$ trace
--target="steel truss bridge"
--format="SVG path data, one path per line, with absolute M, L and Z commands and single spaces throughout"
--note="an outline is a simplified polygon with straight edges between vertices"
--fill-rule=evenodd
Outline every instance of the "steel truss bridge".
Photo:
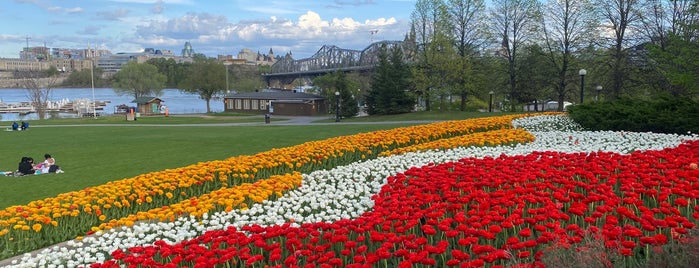
M 295 60 L 289 56 L 284 57 L 283 59 L 278 61 L 271 66 L 271 73 L 267 73 L 262 75 L 267 83 L 268 87 L 281 89 L 292 87 L 293 80 L 300 79 L 308 81 L 315 77 L 334 72 L 339 71 L 349 72 L 354 71 L 367 71 L 372 69 L 378 65 L 378 56 L 382 48 L 391 49 L 404 43 L 401 41 L 380 41 L 372 44 L 362 50 L 343 49 L 333 45 L 323 45 L 312 57 Z

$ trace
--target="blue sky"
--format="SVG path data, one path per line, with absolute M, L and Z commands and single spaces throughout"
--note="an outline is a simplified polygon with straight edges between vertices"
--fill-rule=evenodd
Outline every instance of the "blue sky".
M 266 54 L 271 47 L 276 55 L 283 55 L 291 51 L 295 59 L 309 57 L 325 44 L 352 49 L 363 49 L 373 41 L 386 40 L 402 40 L 409 29 L 410 14 L 414 10 L 415 0 L 239 0 L 69 0 L 4 0 L 0 12 L 0 58 L 19 58 L 19 53 L 27 44 L 27 37 L 30 46 L 41 46 L 67 48 L 84 48 L 88 46 L 108 49 L 114 53 L 123 52 L 138 52 L 146 48 L 169 49 L 179 56 L 185 42 L 190 41 L 196 53 L 203 53 L 211 57 L 221 54 L 236 55 L 243 47 Z

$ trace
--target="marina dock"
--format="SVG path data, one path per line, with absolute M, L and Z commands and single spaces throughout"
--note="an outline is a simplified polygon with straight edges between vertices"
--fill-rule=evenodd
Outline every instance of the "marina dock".
M 64 99 L 57 101 L 48 101 L 46 105 L 46 112 L 51 113 L 55 112 L 60 113 L 68 113 L 77 114 L 83 116 L 88 113 L 91 116 L 96 113 L 102 113 L 105 107 L 110 101 L 101 100 L 79 99 L 72 100 Z M 26 102 L 10 103 L 0 102 L 0 113 L 13 113 L 24 114 L 24 115 L 37 112 L 34 106 L 31 102 Z

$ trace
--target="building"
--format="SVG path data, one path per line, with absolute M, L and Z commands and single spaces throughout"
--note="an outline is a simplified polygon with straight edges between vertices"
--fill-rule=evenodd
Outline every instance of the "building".
M 184 49 L 182 49 L 182 57 L 191 58 L 195 53 L 190 42 L 186 42 L 184 46 Z
M 276 59 L 273 51 L 270 47 L 268 54 L 263 54 L 259 52 L 254 52 L 250 49 L 244 48 L 237 54 L 237 59 L 241 60 L 245 60 L 246 64 L 261 65 L 271 65 L 275 63 L 277 59 Z
M 139 97 L 133 100 L 132 103 L 136 103 L 136 111 L 141 115 L 159 115 L 164 113 L 161 103 L 165 102 L 157 97 L 151 97 L 145 96 L 147 97 Z
M 224 111 L 229 112 L 258 113 L 267 113 L 277 115 L 312 116 L 322 114 L 326 114 L 328 110 L 325 97 L 306 93 L 290 91 L 273 91 L 271 92 L 253 92 L 233 94 L 228 94 L 223 97 L 224 103 Z

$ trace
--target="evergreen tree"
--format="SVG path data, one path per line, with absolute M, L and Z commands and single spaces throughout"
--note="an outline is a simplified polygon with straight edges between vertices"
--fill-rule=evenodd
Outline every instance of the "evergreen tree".
M 326 96 L 331 101 L 330 106 L 330 112 L 335 113 L 337 108 L 338 100 L 335 92 L 339 92 L 340 116 L 344 118 L 357 116 L 358 110 L 357 96 L 354 95 L 360 93 L 353 90 L 358 87 L 357 83 L 348 78 L 346 73 L 341 71 L 336 72 L 318 77 L 313 80 L 314 85 L 320 88 L 320 94 Z
M 347 78 L 346 73 L 339 71 L 341 72 L 337 72 L 336 88 L 339 93 L 340 101 L 340 116 L 344 118 L 349 117 L 353 117 L 357 115 L 358 111 L 358 107 L 356 99 L 351 92 L 350 87 L 350 82 Z
M 403 61 L 403 54 L 400 47 L 394 47 L 391 51 L 390 59 L 387 48 L 383 47 L 379 53 L 379 63 L 375 70 L 373 83 L 366 100 L 368 108 L 367 112 L 372 115 L 377 114 L 391 114 L 406 113 L 411 111 L 415 102 L 406 92 L 410 87 L 409 79 L 410 73 L 408 68 Z

